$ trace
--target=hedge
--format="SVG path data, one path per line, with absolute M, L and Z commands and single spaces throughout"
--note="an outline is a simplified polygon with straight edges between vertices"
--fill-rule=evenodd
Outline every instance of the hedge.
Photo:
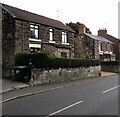
M 115 60 L 117 61 L 107 61 L 101 62 L 101 65 L 120 65 L 120 60 Z
M 31 60 L 32 64 L 32 66 L 35 68 L 47 69 L 51 69 L 66 68 L 72 68 L 83 67 L 98 66 L 100 65 L 100 61 L 99 60 L 95 60 L 81 59 L 71 58 L 73 59 L 68 58 L 70 59 L 66 58 L 62 58 L 47 56 L 49 55 L 43 52 L 39 52 L 35 53 L 20 53 L 16 54 L 15 61 L 15 66 L 27 66 Z

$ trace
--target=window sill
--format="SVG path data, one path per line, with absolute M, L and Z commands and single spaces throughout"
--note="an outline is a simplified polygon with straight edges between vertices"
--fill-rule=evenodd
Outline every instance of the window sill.
M 99 55 L 103 55 L 103 52 L 99 52 Z
M 29 44 L 29 48 L 41 48 L 41 45 L 39 44 Z
M 62 42 L 62 44 L 66 45 L 70 45 L 71 44 Z
M 107 51 L 105 51 L 104 54 L 109 54 L 109 52 Z
M 49 43 L 55 43 L 57 42 L 53 41 L 49 40 Z
M 29 38 L 29 41 L 33 41 L 40 42 L 42 41 L 39 39 L 33 39 Z
M 111 51 L 108 53 L 113 54 L 113 52 Z

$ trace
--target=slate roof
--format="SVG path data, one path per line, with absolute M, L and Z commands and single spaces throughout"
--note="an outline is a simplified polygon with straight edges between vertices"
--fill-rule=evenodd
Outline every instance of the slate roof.
M 86 33 L 84 33 L 85 35 L 95 40 L 105 42 L 112 43 L 112 44 L 114 43 L 110 41 L 105 38 L 101 37 L 102 36 L 97 36 Z
M 120 40 L 120 39 L 108 34 L 106 35 L 117 40 Z
M 11 13 L 11 14 L 14 18 L 27 21 L 36 23 L 41 24 L 48 26 L 53 27 L 60 29 L 66 30 L 72 32 L 74 32 L 72 29 L 61 22 L 60 21 L 45 17 L 37 14 L 33 13 L 23 10 L 22 10 L 18 8 L 14 7 L 4 4 L 0 3 L 3 9 L 4 9 L 10 13 Z

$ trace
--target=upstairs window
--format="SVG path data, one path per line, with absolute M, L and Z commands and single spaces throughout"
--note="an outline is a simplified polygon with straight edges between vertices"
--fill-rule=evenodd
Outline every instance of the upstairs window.
M 30 37 L 33 39 L 38 39 L 38 26 L 36 25 L 30 25 L 30 35 L 31 33 Z
M 113 51 L 113 44 L 110 44 L 110 49 L 112 53 Z
M 103 51 L 103 45 L 101 41 L 99 44 L 99 50 L 102 51 Z
M 53 29 L 49 29 L 50 39 L 50 41 L 54 41 L 54 30 Z
M 64 43 L 68 43 L 68 37 L 66 32 L 62 32 L 62 42 Z

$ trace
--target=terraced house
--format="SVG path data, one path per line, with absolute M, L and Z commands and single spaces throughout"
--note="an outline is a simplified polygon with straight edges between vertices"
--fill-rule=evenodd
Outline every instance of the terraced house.
M 76 40 L 75 41 L 75 57 L 80 58 L 85 58 L 87 54 L 88 55 L 92 58 L 95 59 L 100 59 L 104 61 L 115 60 L 115 54 L 113 52 L 114 43 L 106 38 L 105 38 L 101 36 L 96 36 L 85 32 L 87 31 L 84 29 L 86 29 L 84 24 L 80 25 L 80 26 L 78 30 L 79 34 Z
M 99 29 L 98 32 L 98 36 L 104 37 L 105 38 L 110 41 L 114 43 L 113 48 L 113 52 L 116 56 L 115 57 L 116 60 L 120 60 L 120 39 L 117 38 L 112 36 L 113 35 L 107 34 L 107 29 Z
M 61 22 L 56 20 L 52 19 L 36 14 L 23 10 L 4 4 L 1 3 L 0 6 L 0 13 L 2 16 L 2 45 L 3 57 L 2 55 L 3 62 L 3 66 L 6 67 L 11 67 L 14 63 L 14 58 L 16 53 L 21 52 L 28 52 L 45 51 L 49 51 L 52 55 L 60 57 L 71 58 L 75 57 L 74 56 L 74 31 L 70 28 Z

